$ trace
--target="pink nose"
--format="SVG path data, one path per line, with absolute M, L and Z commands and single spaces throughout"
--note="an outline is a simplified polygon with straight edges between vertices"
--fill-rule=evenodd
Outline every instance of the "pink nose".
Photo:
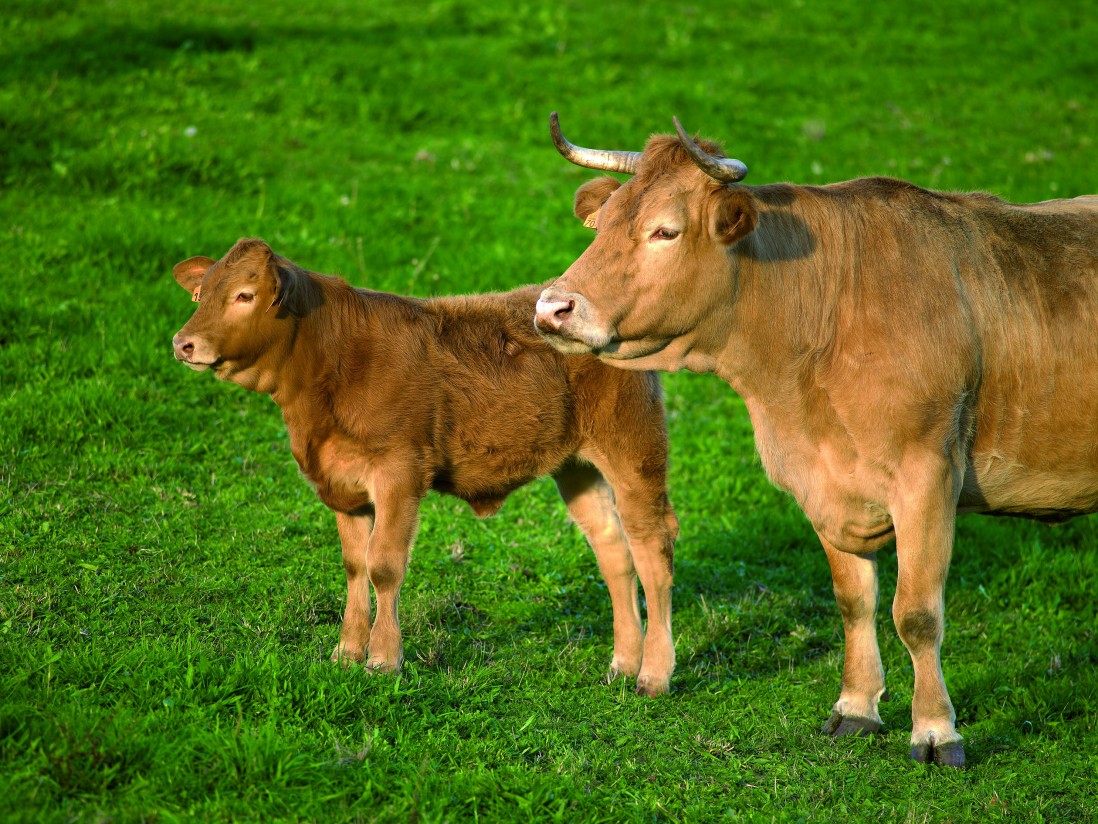
M 535 325 L 544 331 L 559 331 L 562 326 L 572 313 L 575 307 L 575 300 L 571 298 L 559 299 L 554 299 L 555 296 L 543 293 L 543 297 L 537 301 Z
M 194 350 L 194 345 L 193 341 L 176 335 L 173 339 L 173 346 L 175 353 L 176 360 L 188 360 L 192 357 Z

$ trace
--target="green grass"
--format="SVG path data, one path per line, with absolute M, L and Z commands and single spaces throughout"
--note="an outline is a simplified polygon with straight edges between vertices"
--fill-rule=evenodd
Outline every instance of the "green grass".
M 676 113 L 688 128 L 718 139 L 751 167 L 750 181 L 824 182 L 883 172 L 941 189 L 987 190 L 1021 201 L 1098 192 L 1098 25 L 1090 4 L 961 2 L 893 10 L 874 3 L 669 4 L 304 2 L 158 4 L 9 0 L 0 21 L 0 819 L 16 821 L 186 820 L 832 820 L 1094 820 L 1098 809 L 1098 518 L 1053 528 L 1010 520 L 962 519 L 949 587 L 944 665 L 971 767 L 956 773 L 907 762 L 912 667 L 882 609 L 881 639 L 892 702 L 882 705 L 885 735 L 835 743 L 817 734 L 837 693 L 843 641 L 824 556 L 796 505 L 764 481 L 742 403 L 717 379 L 679 374 L 665 379 L 672 443 L 671 495 L 684 525 L 676 559 L 675 623 L 679 664 L 671 697 L 641 701 L 624 682 L 604 683 L 611 638 L 610 605 L 592 558 L 547 481 L 519 491 L 495 520 L 480 522 L 458 501 L 429 496 L 401 605 L 408 661 L 399 677 L 373 677 L 326 663 L 339 631 L 344 586 L 333 519 L 299 476 L 272 402 L 178 367 L 168 345 L 192 307 L 170 276 L 171 264 L 194 254 L 220 255 L 240 236 L 261 236 L 299 264 L 376 288 L 421 295 L 502 289 L 557 276 L 590 237 L 571 216 L 571 193 L 591 175 L 560 160 L 547 138 L 547 113 L 558 109 L 566 134 L 582 145 L 637 150 Z M 891 599 L 896 560 L 884 555 L 883 604 Z

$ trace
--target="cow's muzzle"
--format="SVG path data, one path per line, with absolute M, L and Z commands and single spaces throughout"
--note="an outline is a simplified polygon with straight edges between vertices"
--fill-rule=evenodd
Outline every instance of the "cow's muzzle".
M 595 352 L 609 344 L 613 336 L 611 330 L 602 322 L 586 298 L 577 293 L 563 291 L 550 287 L 542 292 L 536 305 L 535 327 L 553 347 L 567 354 Z

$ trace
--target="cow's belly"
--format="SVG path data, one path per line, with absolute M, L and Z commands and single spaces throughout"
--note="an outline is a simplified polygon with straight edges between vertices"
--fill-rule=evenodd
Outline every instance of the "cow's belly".
M 978 430 L 971 446 L 959 510 L 965 511 L 1025 516 L 1054 521 L 1098 510 L 1098 371 L 1098 359 L 1079 358 L 1076 365 L 1051 364 L 1040 378 L 995 392 L 987 391 L 987 399 L 977 411 Z
M 977 455 L 967 468 L 964 487 L 958 506 L 960 512 L 1012 515 L 1051 521 L 1060 521 L 1079 515 L 1098 511 L 1098 470 L 1091 471 L 1084 468 L 1072 467 L 1060 470 L 1040 467 L 1029 467 L 998 455 L 983 456 Z

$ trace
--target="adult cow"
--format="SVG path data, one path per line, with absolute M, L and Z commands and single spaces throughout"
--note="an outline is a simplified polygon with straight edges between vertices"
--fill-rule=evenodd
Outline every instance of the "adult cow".
M 397 607 L 422 497 L 432 488 L 465 499 L 479 517 L 495 514 L 512 491 L 541 474 L 553 476 L 569 511 L 590 542 L 608 586 L 614 613 L 613 674 L 637 675 L 637 692 L 652 695 L 667 691 L 674 664 L 671 630 L 671 561 L 678 525 L 666 494 L 667 438 L 657 376 L 616 371 L 592 358 L 565 358 L 547 345 L 529 325 L 540 286 L 503 294 L 422 300 L 353 288 L 338 278 L 308 272 L 273 252 L 263 240 L 243 239 L 218 261 L 199 255 L 174 266 L 173 275 L 200 305 L 173 340 L 176 358 L 197 371 L 211 369 L 218 378 L 270 395 L 282 410 L 293 455 L 323 502 L 335 512 L 347 581 L 346 612 L 333 660 L 365 661 L 371 669 L 395 670 L 404 657 Z M 647 635 L 642 631 L 636 588 L 638 573 L 645 591 L 648 615 Z M 370 585 L 377 596 L 377 621 L 371 626 Z
M 715 372 L 744 398 L 769 479 L 793 494 L 817 531 L 829 561 L 847 641 L 841 691 L 823 731 L 834 736 L 874 732 L 882 725 L 877 706 L 886 689 L 875 629 L 878 588 L 875 552 L 895 538 L 899 571 L 892 617 L 914 664 L 912 759 L 962 766 L 965 753 L 939 663 L 944 621 L 943 593 L 959 511 L 1059 520 L 1098 509 L 1098 196 L 1017 206 L 984 194 L 951 194 L 928 191 L 895 179 L 869 178 L 825 186 L 737 185 L 747 172 L 742 163 L 723 157 L 718 144 L 692 141 L 675 119 L 677 136 L 653 136 L 642 153 L 584 150 L 563 139 L 554 112 L 550 130 L 561 154 L 579 165 L 635 175 L 623 185 L 608 176 L 585 183 L 575 195 L 575 215 L 598 227 L 595 239 L 574 264 L 539 297 L 535 325 L 563 353 L 590 353 L 624 368 Z

